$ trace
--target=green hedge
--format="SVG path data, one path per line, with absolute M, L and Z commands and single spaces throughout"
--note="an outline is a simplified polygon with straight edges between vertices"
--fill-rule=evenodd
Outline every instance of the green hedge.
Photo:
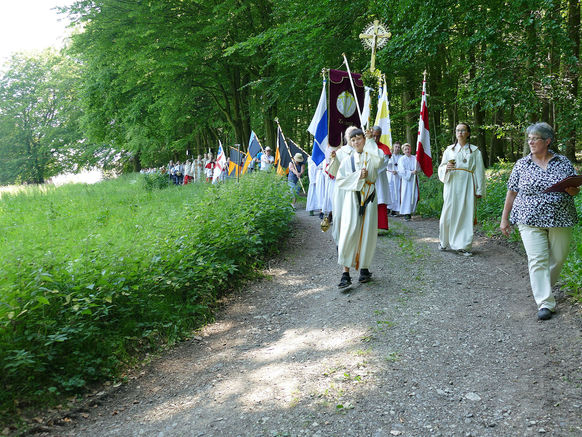
M 506 238 L 500 233 L 499 226 L 507 189 L 507 182 L 514 164 L 506 162 L 500 162 L 486 171 L 487 180 L 486 197 L 477 201 L 477 209 L 476 213 L 479 229 L 489 237 L 498 238 Z M 574 227 L 572 248 L 562 271 L 562 280 L 564 285 L 576 299 L 582 302 L 582 264 L 580 260 L 582 256 L 582 227 L 580 223 Z M 430 179 L 421 174 L 419 178 L 420 196 L 417 213 L 427 217 L 439 218 L 443 203 L 442 192 L 442 184 L 435 173 Z M 575 197 L 575 201 L 578 212 L 579 219 L 582 219 L 582 194 Z M 516 242 L 520 241 L 519 232 L 515 226 L 510 240 Z
M 81 391 L 89 383 L 113 377 L 140 353 L 180 339 L 212 317 L 212 307 L 218 294 L 253 274 L 264 256 L 277 248 L 280 241 L 286 237 L 292 215 L 288 186 L 275 175 L 258 172 L 239 180 L 217 185 L 198 184 L 154 190 L 143 176 L 136 175 L 94 185 L 71 185 L 59 188 L 38 188 L 14 195 L 4 195 L 0 201 L 0 240 L 0 406 L 13 406 L 13 399 L 34 401 L 43 398 Z

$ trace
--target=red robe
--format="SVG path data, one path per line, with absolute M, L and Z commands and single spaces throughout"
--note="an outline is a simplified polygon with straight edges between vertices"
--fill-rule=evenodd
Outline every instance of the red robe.
M 388 212 L 387 205 L 378 203 L 378 229 L 382 229 L 387 230 L 389 229 L 388 222 Z M 392 155 L 390 149 L 388 146 L 378 141 L 377 144 L 378 148 L 384 152 L 384 154 L 391 158 Z

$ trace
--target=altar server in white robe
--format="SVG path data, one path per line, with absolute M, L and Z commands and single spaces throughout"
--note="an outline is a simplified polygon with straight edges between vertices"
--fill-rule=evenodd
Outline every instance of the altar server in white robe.
M 398 168 L 398 160 L 402 157 L 401 150 L 401 143 L 397 141 L 393 143 L 392 156 L 389 161 L 387 168 L 389 186 L 390 188 L 390 196 L 391 202 L 389 206 L 392 216 L 398 215 L 400 210 L 400 202 L 401 180 L 397 170 Z
M 317 192 L 316 187 L 319 168 L 314 162 L 310 155 L 307 160 L 308 166 L 308 170 L 309 184 L 306 203 L 306 212 L 307 210 L 312 217 L 315 211 L 319 209 L 318 207 L 319 203 L 317 199 Z
M 335 184 L 335 175 L 329 173 L 329 166 L 338 148 L 336 147 L 332 147 L 328 145 L 326 151 L 325 167 L 324 171 L 325 175 L 325 190 L 322 211 L 326 217 L 327 215 L 330 222 L 330 224 L 333 219 L 333 215 L 332 211 L 333 207 L 333 196 Z
M 338 288 L 343 289 L 347 288 L 351 285 L 350 268 L 360 269 L 359 282 L 368 282 L 371 278 L 369 268 L 376 250 L 378 218 L 377 199 L 375 185 L 378 174 L 378 169 L 381 164 L 376 143 L 373 139 L 372 129 L 367 131 L 365 140 L 363 132 L 359 129 L 350 132 L 350 141 L 354 152 L 342 161 L 338 170 L 336 181 L 336 187 L 343 197 L 341 204 L 341 211 L 340 220 L 336 219 L 334 228 L 338 228 L 339 232 L 338 247 L 338 262 L 343 268 L 343 272 Z
M 320 218 L 323 218 L 323 212 L 325 197 L 325 180 L 327 176 L 325 173 L 326 162 L 324 159 L 318 166 L 316 186 L 316 204 L 317 208 L 315 208 L 320 210 Z
M 400 214 L 404 216 L 407 221 L 411 220 L 411 215 L 415 212 L 418 200 L 419 191 L 417 173 L 421 170 L 415 156 L 411 154 L 411 148 L 410 144 L 406 143 L 402 146 L 404 154 L 398 161 L 398 173 L 401 179 L 400 208 Z
M 354 126 L 349 126 L 344 133 L 345 145 L 334 152 L 327 170 L 329 174 L 335 177 L 337 174 L 342 161 L 353 154 L 355 149 L 351 146 L 349 135 L 354 131 L 359 129 Z M 332 194 L 332 215 L 334 218 L 334 223 L 338 224 L 341 215 L 343 198 L 343 192 L 342 194 L 336 185 Z M 339 225 L 334 225 L 332 229 L 332 235 L 337 245 L 339 236 Z
M 481 153 L 477 147 L 469 143 L 470 133 L 470 126 L 465 123 L 461 123 L 455 127 L 457 142 L 449 147 L 444 151 L 441 163 L 438 169 L 439 179 L 444 183 L 443 198 L 443 206 L 439 226 L 439 249 L 444 250 L 448 248 L 455 250 L 466 256 L 472 256 L 473 230 L 476 198 L 480 198 L 485 195 L 485 176 L 484 165 Z

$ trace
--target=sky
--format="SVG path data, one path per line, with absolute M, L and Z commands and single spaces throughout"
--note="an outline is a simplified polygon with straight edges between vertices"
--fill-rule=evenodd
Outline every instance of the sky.
M 73 4 L 74 0 L 0 0 L 0 64 L 4 64 L 14 52 L 37 50 L 42 50 L 49 47 L 62 47 L 64 37 L 69 33 L 67 28 L 68 22 L 66 16 L 58 14 L 54 7 Z

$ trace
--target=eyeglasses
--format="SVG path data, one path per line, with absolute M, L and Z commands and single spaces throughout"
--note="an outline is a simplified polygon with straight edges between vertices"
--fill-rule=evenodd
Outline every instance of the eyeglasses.
M 531 136 L 533 137 L 528 137 L 527 140 L 529 142 L 537 142 L 539 140 L 543 140 L 543 138 L 536 136 Z

